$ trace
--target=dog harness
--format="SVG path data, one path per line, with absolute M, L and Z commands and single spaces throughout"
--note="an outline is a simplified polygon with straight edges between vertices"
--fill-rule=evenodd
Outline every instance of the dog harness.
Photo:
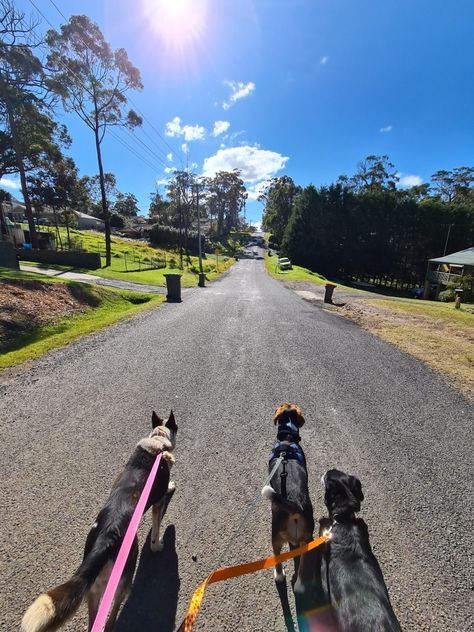
M 276 458 L 278 458 L 281 454 L 284 455 L 284 459 L 285 461 L 293 459 L 305 464 L 305 457 L 303 452 L 300 446 L 296 442 L 282 444 L 279 440 L 277 440 L 271 453 L 269 459 L 271 461 Z

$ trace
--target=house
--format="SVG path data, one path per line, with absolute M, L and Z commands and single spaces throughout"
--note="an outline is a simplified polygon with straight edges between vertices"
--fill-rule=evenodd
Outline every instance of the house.
M 9 201 L 2 202 L 2 208 L 4 217 L 9 219 L 13 222 L 19 223 L 24 221 L 26 210 L 25 205 L 15 198 L 11 197 Z
M 436 296 L 450 284 L 459 282 L 462 277 L 467 276 L 474 276 L 474 246 L 470 248 L 441 257 L 429 260 L 425 284 L 424 298 L 428 298 L 429 294 L 430 284 L 437 284 Z
M 105 226 L 104 221 L 98 218 L 78 211 L 74 211 L 74 215 L 76 216 L 78 224 L 78 229 L 81 230 L 93 229 L 98 230 L 104 230 Z

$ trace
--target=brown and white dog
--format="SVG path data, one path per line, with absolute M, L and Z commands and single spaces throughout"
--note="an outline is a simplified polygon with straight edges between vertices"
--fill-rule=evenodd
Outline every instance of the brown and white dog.
M 262 495 L 272 501 L 272 542 L 274 555 L 280 554 L 283 544 L 287 542 L 290 548 L 295 548 L 312 540 L 314 525 L 313 510 L 309 494 L 307 469 L 305 456 L 300 444 L 299 430 L 305 423 L 300 407 L 292 403 L 283 403 L 275 410 L 274 423 L 277 427 L 277 440 L 270 456 L 269 465 L 269 473 L 279 456 L 284 456 L 269 484 L 263 488 Z M 294 587 L 296 592 L 303 592 L 305 583 L 310 578 L 305 570 L 304 555 L 299 560 L 298 577 Z M 285 576 L 282 565 L 278 564 L 275 568 L 274 575 L 276 581 L 282 582 Z
M 68 581 L 40 595 L 27 610 L 22 621 L 22 631 L 27 632 L 43 632 L 59 629 L 75 612 L 83 600 L 87 598 L 90 631 L 97 615 L 98 607 L 127 528 L 142 490 L 158 453 L 163 454 L 145 510 L 152 506 L 151 550 L 155 552 L 164 549 L 159 536 L 160 524 L 175 490 L 175 484 L 170 479 L 170 469 L 175 460 L 172 454 L 175 444 L 177 427 L 172 410 L 166 422 L 152 412 L 152 434 L 140 441 L 124 469 L 116 481 L 109 497 L 87 536 L 82 563 Z M 130 590 L 138 554 L 138 540 L 136 536 L 123 573 L 104 632 L 112 632 L 121 605 Z

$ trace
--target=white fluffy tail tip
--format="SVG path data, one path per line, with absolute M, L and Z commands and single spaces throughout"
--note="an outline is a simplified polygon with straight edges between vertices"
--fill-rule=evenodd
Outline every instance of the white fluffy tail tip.
M 25 614 L 22 621 L 22 630 L 25 632 L 40 632 L 48 628 L 55 615 L 55 608 L 54 603 L 48 594 L 41 594 L 36 600 L 28 609 Z
M 265 485 L 262 489 L 261 493 L 262 497 L 270 500 L 274 497 L 275 493 L 274 489 L 269 485 Z

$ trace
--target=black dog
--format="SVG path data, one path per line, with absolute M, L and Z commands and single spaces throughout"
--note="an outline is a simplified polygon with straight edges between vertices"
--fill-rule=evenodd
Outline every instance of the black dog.
M 272 545 L 275 556 L 280 554 L 283 544 L 287 541 L 291 549 L 312 541 L 314 526 L 313 509 L 309 495 L 307 470 L 305 456 L 299 444 L 300 440 L 299 430 L 305 422 L 300 409 L 296 404 L 284 403 L 275 410 L 274 423 L 278 425 L 277 441 L 270 456 L 269 471 L 273 468 L 275 461 L 280 455 L 285 456 L 271 480 L 271 486 L 265 486 L 262 491 L 262 495 L 272 501 Z M 308 579 L 304 564 L 305 555 L 301 555 L 298 570 L 298 578 L 294 588 L 298 592 L 304 592 L 304 584 Z M 283 581 L 285 576 L 281 564 L 275 566 L 274 576 L 276 581 Z
M 334 608 L 334 614 L 341 632 L 401 632 L 401 628 L 393 611 L 380 566 L 371 549 L 367 525 L 363 520 L 355 517 L 355 513 L 359 511 L 363 495 L 360 480 L 333 468 L 321 478 L 325 489 L 325 503 L 329 512 L 329 519 L 320 519 L 321 533 L 330 526 L 330 540 L 326 543 L 321 562 L 321 578 L 326 600 Z
M 166 423 L 153 412 L 151 434 L 139 442 L 125 468 L 116 481 L 109 497 L 86 538 L 83 561 L 69 581 L 40 595 L 25 613 L 22 623 L 23 632 L 44 632 L 60 628 L 75 612 L 83 600 L 87 598 L 89 614 L 89 631 L 94 623 L 100 602 L 127 528 L 142 490 L 158 453 L 162 452 L 162 458 L 145 510 L 152 506 L 151 551 L 162 551 L 163 544 L 159 537 L 160 524 L 175 489 L 175 484 L 170 479 L 170 469 L 175 460 L 172 454 L 175 445 L 177 426 L 172 411 Z M 122 576 L 104 632 L 113 630 L 120 606 L 130 590 L 138 554 L 138 541 L 136 536 Z

